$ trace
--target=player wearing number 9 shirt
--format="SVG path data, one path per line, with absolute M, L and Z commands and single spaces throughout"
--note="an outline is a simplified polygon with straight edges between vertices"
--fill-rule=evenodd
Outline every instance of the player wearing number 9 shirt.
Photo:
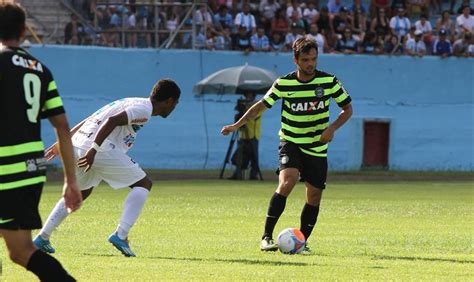
M 64 166 L 64 181 L 63 194 L 68 211 L 73 211 L 80 207 L 82 197 L 78 188 L 75 174 L 73 153 L 69 127 L 62 102 L 51 74 L 47 67 L 19 46 L 20 41 L 25 33 L 25 11 L 17 4 L 0 4 L 0 116 L 3 124 L 0 136 L 0 236 L 4 238 L 10 258 L 16 263 L 37 275 L 41 281 L 75 281 L 56 259 L 38 250 L 31 241 L 31 230 L 41 228 L 41 219 L 38 212 L 38 207 L 46 172 L 43 143 L 41 139 L 41 118 L 48 118 L 53 126 L 60 141 L 61 153 Z

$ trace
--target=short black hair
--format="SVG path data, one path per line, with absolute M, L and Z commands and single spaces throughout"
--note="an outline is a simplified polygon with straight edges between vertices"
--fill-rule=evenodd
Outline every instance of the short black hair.
M 315 49 L 317 54 L 318 48 L 317 44 L 315 40 L 307 36 L 303 37 L 299 38 L 294 41 L 292 47 L 295 59 L 296 58 L 297 58 L 303 53 L 309 53 L 311 49 Z
M 163 101 L 168 99 L 169 98 L 173 98 L 175 101 L 179 99 L 181 92 L 181 91 L 178 85 L 172 80 L 168 78 L 164 79 L 162 79 L 157 82 L 154 86 L 150 95 L 151 99 L 157 101 Z
M 228 7 L 225 5 L 220 5 L 218 9 L 218 12 L 225 11 L 223 10 L 228 10 Z
M 13 3 L 4 3 L 0 5 L 0 39 L 7 40 L 15 39 L 19 40 L 25 27 L 26 14 L 23 8 L 19 4 Z

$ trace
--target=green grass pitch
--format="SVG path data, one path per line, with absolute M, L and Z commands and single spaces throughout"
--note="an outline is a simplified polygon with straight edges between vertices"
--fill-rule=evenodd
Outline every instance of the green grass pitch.
M 116 228 L 128 189 L 115 191 L 105 185 L 98 187 L 78 212 L 68 217 L 52 237 L 52 242 L 57 251 L 55 255 L 72 275 L 81 281 L 222 280 L 417 280 L 474 281 L 473 233 L 474 213 L 474 191 L 472 182 L 366 182 L 362 183 L 332 182 L 325 191 L 317 226 L 309 242 L 315 254 L 310 256 L 263 253 L 258 249 L 268 202 L 276 186 L 276 182 L 191 181 L 181 181 L 156 181 L 140 218 L 130 233 L 131 246 L 137 255 L 136 259 L 124 257 L 107 242 L 107 237 Z M 287 227 L 299 227 L 299 216 L 304 203 L 304 187 L 299 183 L 288 199 L 286 209 L 276 228 L 276 233 Z M 0 257 L 2 268 L 0 281 L 30 281 L 36 279 L 32 274 L 13 264 L 7 257 L 5 246 L 0 244 Z M 44 221 L 59 197 L 61 186 L 47 183 L 39 209 Z

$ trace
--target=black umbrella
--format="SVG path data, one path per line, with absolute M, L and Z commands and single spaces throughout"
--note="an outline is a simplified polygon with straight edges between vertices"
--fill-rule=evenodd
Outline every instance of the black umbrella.
M 277 77 L 273 72 L 257 67 L 246 65 L 244 66 L 234 67 L 223 69 L 212 74 L 200 81 L 194 86 L 193 91 L 196 95 L 207 94 L 243 94 L 248 91 L 254 92 L 256 94 L 265 94 L 272 85 L 274 81 Z

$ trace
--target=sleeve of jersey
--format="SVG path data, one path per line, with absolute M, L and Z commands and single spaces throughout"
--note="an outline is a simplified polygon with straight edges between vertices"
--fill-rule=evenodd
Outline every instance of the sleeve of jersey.
M 46 89 L 46 99 L 43 106 L 41 110 L 41 118 L 46 118 L 57 115 L 65 113 L 65 111 L 61 97 L 59 95 L 55 81 L 51 78 L 48 82 Z
M 141 107 L 137 105 L 126 108 L 126 112 L 128 117 L 128 124 L 134 124 L 141 125 L 145 124 L 149 120 L 151 116 L 151 112 L 147 109 L 145 107 Z
M 333 84 L 333 86 L 331 90 L 331 97 L 335 100 L 339 107 L 342 107 L 352 102 L 351 98 L 348 93 L 336 77 L 334 77 Z
M 275 103 L 276 101 L 282 97 L 281 91 L 279 89 L 279 84 L 278 86 L 279 79 L 277 79 L 272 86 L 267 92 L 262 99 L 263 102 L 267 108 L 271 108 Z

